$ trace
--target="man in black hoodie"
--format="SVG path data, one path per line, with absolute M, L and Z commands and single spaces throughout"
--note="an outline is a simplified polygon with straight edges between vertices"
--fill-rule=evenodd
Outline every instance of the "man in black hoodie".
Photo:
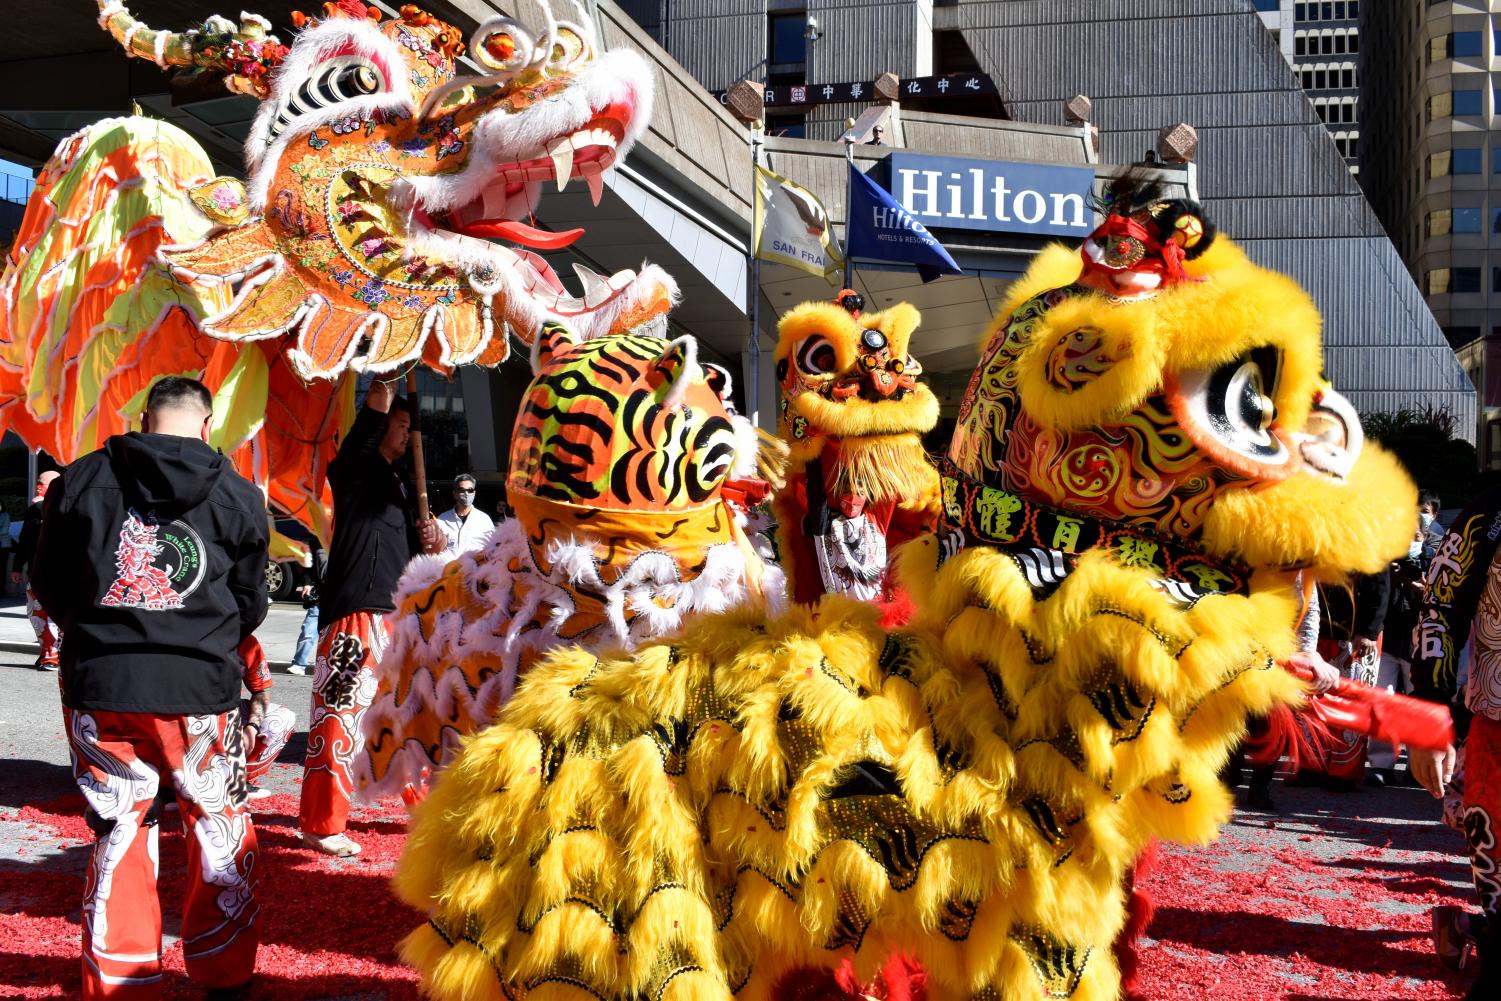
M 397 464 L 407 451 L 411 418 L 405 401 L 397 398 L 390 383 L 372 382 L 362 408 L 327 472 L 334 499 L 334 531 L 320 594 L 319 615 L 322 626 L 315 665 L 312 706 L 300 808 L 302 841 L 319 851 L 344 858 L 358 854 L 361 847 L 345 834 L 353 781 L 353 762 L 364 746 L 360 723 L 376 692 L 374 672 L 390 634 L 383 615 L 394 610 L 393 596 L 400 576 L 413 555 L 441 550 L 443 538 L 435 520 L 417 524 L 411 491 Z
M 206 444 L 212 399 L 201 382 L 169 376 L 156 382 L 149 393 L 142 432 L 110 437 L 104 448 L 75 462 L 50 490 L 31 583 L 38 599 L 64 630 L 61 675 L 65 718 L 76 780 L 88 803 L 87 820 L 98 837 L 87 881 L 83 913 L 83 997 L 154 997 L 160 989 L 161 920 L 156 888 L 156 799 L 160 782 L 172 780 L 187 833 L 188 886 L 181 931 L 187 973 L 218 998 L 246 997 L 258 943 L 254 833 L 246 806 L 247 785 L 240 719 L 241 664 L 235 648 L 263 619 L 267 607 L 264 574 L 269 529 L 262 494 Z

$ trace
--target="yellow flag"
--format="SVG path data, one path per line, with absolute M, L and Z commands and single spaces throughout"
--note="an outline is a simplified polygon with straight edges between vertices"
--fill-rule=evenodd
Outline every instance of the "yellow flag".
M 806 189 L 762 167 L 757 165 L 754 229 L 754 254 L 758 259 L 782 264 L 824 277 L 832 284 L 837 284 L 843 259 L 832 233 L 828 213 L 816 197 Z

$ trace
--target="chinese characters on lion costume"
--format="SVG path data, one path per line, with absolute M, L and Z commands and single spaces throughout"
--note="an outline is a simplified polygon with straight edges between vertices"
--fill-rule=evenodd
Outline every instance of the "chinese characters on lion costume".
M 1321 379 L 1320 316 L 1295 282 L 1252 264 L 1228 239 L 1213 237 L 1191 205 L 1114 215 L 1081 254 L 1053 247 L 1016 284 L 985 342 L 941 470 L 942 526 L 896 553 L 898 584 L 912 595 L 914 616 L 903 629 L 882 629 L 879 609 L 837 594 L 773 617 L 754 607 L 695 617 L 677 632 L 614 655 L 562 645 L 537 663 L 493 726 L 466 743 L 419 808 L 395 882 L 402 897 L 431 916 L 402 949 L 436 999 L 566 998 L 753 999 L 851 995 L 945 999 L 1115 999 L 1121 982 L 1111 946 L 1124 924 L 1125 875 L 1148 840 L 1206 841 L 1228 817 L 1231 797 L 1215 776 L 1250 715 L 1298 702 L 1302 685 L 1276 662 L 1293 651 L 1299 572 L 1329 579 L 1381 570 L 1411 536 L 1414 489 L 1391 456 L 1362 442 L 1354 411 Z

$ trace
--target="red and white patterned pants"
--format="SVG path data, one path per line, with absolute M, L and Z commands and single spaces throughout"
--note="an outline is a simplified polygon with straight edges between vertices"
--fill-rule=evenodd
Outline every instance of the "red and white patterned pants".
M 40 648 L 40 663 L 55 666 L 59 664 L 61 641 L 60 631 L 57 625 L 43 609 L 29 586 L 26 591 L 28 618 L 37 638 Z
M 1482 714 L 1473 717 L 1464 748 L 1464 771 L 1462 781 L 1462 799 L 1458 820 L 1469 846 L 1474 884 L 1483 911 L 1491 922 L 1501 923 L 1501 848 L 1498 844 L 1498 824 L 1501 820 L 1501 724 Z
M 161 914 L 157 891 L 158 827 L 153 808 L 163 775 L 173 779 L 187 842 L 187 891 L 181 924 L 186 973 L 205 987 L 230 987 L 246 982 L 252 975 L 258 943 L 255 858 L 256 840 L 245 798 L 247 785 L 239 710 L 216 715 L 182 716 L 64 709 L 75 779 L 89 806 L 88 821 L 97 835 L 83 902 L 83 998 L 88 999 L 157 999 L 161 993 Z
M 374 699 L 377 684 L 374 670 L 389 640 L 389 629 L 380 614 L 358 611 L 330 623 L 320 634 L 313 684 L 313 695 L 300 808 L 301 831 L 322 837 L 345 832 L 350 800 L 354 788 L 353 761 L 363 748 L 362 719 Z

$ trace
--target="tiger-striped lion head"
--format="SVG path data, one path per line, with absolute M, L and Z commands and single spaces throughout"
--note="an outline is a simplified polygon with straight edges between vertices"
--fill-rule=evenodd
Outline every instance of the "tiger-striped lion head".
M 508 492 L 579 506 L 637 512 L 670 512 L 702 507 L 717 501 L 725 481 L 754 471 L 757 445 L 754 429 L 729 406 L 731 379 L 721 367 L 698 363 L 696 342 L 687 336 L 672 341 L 635 335 L 617 335 L 578 341 L 563 327 L 548 326 L 533 345 L 534 379 L 524 397 L 512 440 Z

